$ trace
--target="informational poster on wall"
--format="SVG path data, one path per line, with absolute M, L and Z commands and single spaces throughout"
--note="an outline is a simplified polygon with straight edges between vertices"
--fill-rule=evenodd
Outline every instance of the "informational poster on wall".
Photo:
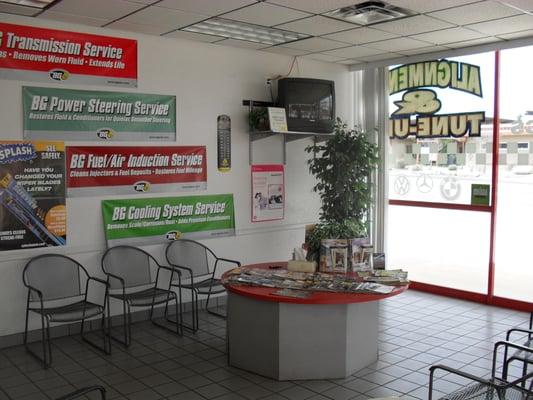
M 51 83 L 65 83 L 97 85 L 107 85 L 125 87 L 137 87 L 137 41 L 128 39 L 28 26 L 0 23 L 0 78 L 27 81 L 35 81 Z
M 0 250 L 9 250 L 51 246 L 66 245 L 65 169 L 64 144 L 60 142 L 40 142 L 0 141 Z
M 115 194 L 161 193 L 181 191 L 206 190 L 207 186 L 207 171 L 206 146 L 152 146 L 148 147 L 120 146 L 67 146 L 67 197 L 93 196 Z
M 221 194 L 219 195 L 210 195 L 177 197 L 107 200 L 102 201 L 102 206 L 105 234 L 108 246 L 123 244 L 141 245 L 164 243 L 181 238 L 200 239 L 235 235 L 234 204 L 232 194 Z
M 284 218 L 285 193 L 284 184 L 284 166 L 281 164 L 273 165 L 252 165 L 252 222 L 262 222 L 266 221 L 279 220 Z
M 32 140 L 103 141 L 176 141 L 176 96 L 166 95 L 118 92 L 74 90 L 38 87 L 22 87 L 24 138 Z

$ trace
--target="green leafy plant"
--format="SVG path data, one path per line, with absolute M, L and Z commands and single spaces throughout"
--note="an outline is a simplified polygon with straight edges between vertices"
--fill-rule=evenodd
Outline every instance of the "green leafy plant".
M 370 176 L 379 163 L 378 151 L 377 146 L 369 142 L 365 133 L 355 128 L 351 130 L 341 119 L 337 118 L 334 131 L 334 136 L 325 143 L 315 143 L 305 149 L 314 155 L 308 162 L 310 172 L 316 177 L 317 183 L 312 189 L 319 194 L 322 204 L 319 222 L 315 228 L 308 237 L 308 259 L 317 259 L 322 239 L 347 239 L 368 236 L 367 221 L 368 213 L 372 198 Z
M 249 121 L 250 127 L 254 130 L 264 131 L 269 129 L 268 112 L 266 107 L 253 107 L 249 114 Z

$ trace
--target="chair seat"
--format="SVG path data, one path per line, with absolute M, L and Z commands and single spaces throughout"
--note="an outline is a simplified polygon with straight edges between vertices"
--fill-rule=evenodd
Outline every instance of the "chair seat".
M 194 282 L 194 287 L 199 294 L 207 294 L 211 293 L 212 294 L 222 293 L 226 290 L 222 285 L 220 279 L 214 279 L 210 278 L 199 282 Z M 189 283 L 181 284 L 182 288 L 191 289 L 193 285 Z
M 47 316 L 50 322 L 68 322 L 80 320 L 84 318 L 90 318 L 103 313 L 104 310 L 102 306 L 82 300 L 77 302 L 61 306 L 44 308 L 41 313 L 41 308 L 30 308 L 31 311 Z
M 517 387 L 508 388 L 502 393 L 502 397 L 498 397 L 497 390 L 493 387 L 488 386 L 480 383 L 476 383 L 467 386 L 460 390 L 440 398 L 440 400 L 486 400 L 490 399 L 497 400 L 503 399 L 508 400 L 522 400 L 531 399 L 531 393 L 528 398 L 528 392 Z
M 124 296 L 122 293 L 110 294 L 110 297 L 117 299 L 124 300 L 128 302 L 133 306 L 149 306 L 153 303 L 154 304 L 159 304 L 167 302 L 167 300 L 176 297 L 174 292 L 152 287 L 150 288 L 135 292 L 127 293 Z

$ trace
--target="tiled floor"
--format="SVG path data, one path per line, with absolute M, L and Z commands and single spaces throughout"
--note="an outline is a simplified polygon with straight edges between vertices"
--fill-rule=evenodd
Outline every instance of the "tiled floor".
M 225 324 L 222 319 L 206 314 L 202 314 L 201 329 L 196 335 L 177 336 L 144 322 L 133 325 L 133 345 L 127 350 L 114 343 L 112 356 L 103 356 L 75 337 L 55 339 L 53 367 L 45 371 L 19 346 L 0 351 L 0 400 L 10 399 L 25 400 L 54 399 L 63 394 L 87 385 L 100 384 L 106 387 L 109 399 L 151 400 L 160 399 L 186 400 L 215 399 L 220 400 L 261 399 L 265 400 L 302 399 L 362 399 L 395 395 L 408 399 L 428 399 L 428 365 L 443 363 L 477 375 L 488 375 L 490 371 L 493 343 L 504 338 L 504 332 L 511 326 L 526 326 L 527 314 L 411 291 L 381 302 L 380 356 L 378 362 L 345 379 L 331 380 L 279 382 L 229 367 L 225 356 Z M 442 373 L 436 383 L 436 390 L 443 392 L 454 390 L 464 384 L 463 380 Z

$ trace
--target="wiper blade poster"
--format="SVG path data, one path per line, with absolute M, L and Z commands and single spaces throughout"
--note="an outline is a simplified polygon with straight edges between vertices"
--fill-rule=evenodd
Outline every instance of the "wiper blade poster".
M 65 165 L 65 151 L 63 142 L 40 142 L 0 141 L 0 251 L 51 246 L 66 245 Z

